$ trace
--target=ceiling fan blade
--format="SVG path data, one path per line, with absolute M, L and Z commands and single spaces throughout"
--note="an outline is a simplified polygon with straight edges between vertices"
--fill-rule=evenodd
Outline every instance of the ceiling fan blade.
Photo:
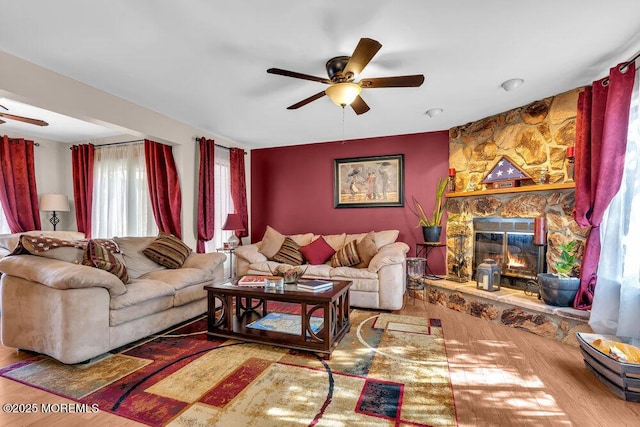
M 370 110 L 370 108 L 362 98 L 359 94 L 351 104 L 351 106 L 355 113 L 358 115 L 365 113 Z
M 361 38 L 343 71 L 346 78 L 354 78 L 359 75 L 366 66 L 382 46 L 380 43 L 375 40 L 368 38 Z M 351 77 L 349 77 L 349 73 L 351 73 Z
M 35 125 L 42 126 L 48 126 L 48 123 L 42 120 L 29 118 L 0 112 L 0 117 L 4 117 L 5 118 L 23 122 Z
M 333 83 L 328 79 L 309 75 L 282 69 L 276 68 L 271 68 L 266 71 L 269 73 L 274 74 L 301 79 L 318 82 L 328 84 Z
M 0 119 L 0 124 L 7 123 L 5 121 L 1 120 Z
M 362 79 L 359 84 L 363 88 L 375 88 L 398 87 L 417 87 L 421 86 L 425 79 L 423 74 L 418 75 L 399 76 L 391 77 L 384 77 L 378 78 Z
M 289 109 L 297 109 L 305 105 L 322 97 L 325 96 L 325 93 L 326 92 L 322 91 L 305 99 L 299 102 L 288 107 L 286 108 Z

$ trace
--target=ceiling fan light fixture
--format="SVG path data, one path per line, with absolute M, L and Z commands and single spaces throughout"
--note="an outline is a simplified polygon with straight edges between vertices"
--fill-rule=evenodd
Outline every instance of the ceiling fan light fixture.
M 358 84 L 346 82 L 342 83 L 337 83 L 330 86 L 325 89 L 326 95 L 337 105 L 343 107 L 347 105 L 351 105 L 359 94 L 361 93 L 361 88 Z
M 518 88 L 519 87 L 524 83 L 524 80 L 520 78 L 516 78 L 505 81 L 501 84 L 502 88 L 506 91 L 508 92 Z

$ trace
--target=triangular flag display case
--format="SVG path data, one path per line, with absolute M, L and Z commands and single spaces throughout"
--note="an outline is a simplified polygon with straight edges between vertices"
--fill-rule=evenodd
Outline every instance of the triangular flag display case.
M 518 187 L 524 183 L 532 183 L 533 179 L 524 171 L 511 159 L 506 155 L 501 157 L 480 183 L 487 185 L 487 188 L 505 188 Z

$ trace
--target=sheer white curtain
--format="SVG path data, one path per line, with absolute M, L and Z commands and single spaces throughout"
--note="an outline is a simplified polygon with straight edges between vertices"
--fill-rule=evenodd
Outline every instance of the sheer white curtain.
M 10 234 L 11 232 L 9 225 L 6 219 L 6 217 L 2 208 L 0 206 L 0 234 Z
M 157 235 L 158 229 L 151 208 L 147 180 L 143 143 L 132 145 L 120 145 L 105 147 L 96 147 L 95 155 L 92 224 L 92 236 L 97 237 L 109 238 L 116 236 L 148 236 Z
M 637 214 L 640 210 L 640 73 L 637 73 L 632 96 L 627 147 L 625 157 L 625 166 L 620 189 L 607 209 L 600 228 L 602 247 L 600 260 L 598 266 L 598 278 L 589 323 L 593 330 L 599 333 L 630 337 L 640 338 L 640 253 L 640 218 Z
M 228 150 L 216 147 L 215 152 L 215 179 L 214 202 L 214 208 L 215 226 L 214 237 L 212 240 L 205 243 L 205 248 L 206 252 L 212 252 L 222 247 L 224 242 L 228 240 L 233 231 L 225 231 L 221 229 L 224 224 L 228 213 L 233 213 L 233 203 L 231 198 L 230 183 L 230 171 L 229 152 Z M 225 265 L 225 269 L 227 276 L 229 273 L 228 261 Z

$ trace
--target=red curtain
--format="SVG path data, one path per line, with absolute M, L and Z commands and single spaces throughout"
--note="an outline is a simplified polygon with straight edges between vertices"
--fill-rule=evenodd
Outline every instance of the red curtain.
M 41 229 L 37 190 L 36 185 L 34 159 L 34 142 L 30 140 L 8 138 L 5 134 L 2 138 L 0 146 L 0 201 L 12 233 L 16 233 Z
M 181 239 L 181 193 L 178 176 L 172 152 L 172 147 L 145 139 L 144 142 L 145 158 L 149 190 L 152 208 L 159 231 L 172 234 Z
M 580 288 L 574 302 L 574 307 L 585 310 L 590 309 L 597 280 L 597 267 L 600 255 L 600 224 L 606 208 L 619 189 L 623 172 L 627 139 L 630 103 L 635 75 L 635 67 L 631 66 L 624 72 L 620 72 L 621 65 L 611 69 L 609 77 L 594 82 L 591 88 L 587 87 L 579 96 L 576 124 L 576 165 L 575 176 L 576 186 L 575 219 L 579 225 L 592 227 L 587 240 L 581 268 Z
M 92 222 L 92 204 L 94 169 L 94 162 L 95 148 L 93 144 L 72 145 L 72 161 L 73 183 L 74 199 L 77 227 L 78 231 L 84 232 L 87 238 L 91 238 Z
M 244 150 L 237 148 L 230 148 L 230 173 L 231 195 L 234 206 L 235 212 L 240 215 L 244 229 L 236 231 L 235 234 L 240 238 L 248 236 L 248 213 L 246 195 L 245 164 L 244 160 L 245 154 Z
M 214 193 L 215 145 L 214 140 L 207 140 L 203 137 L 199 141 L 200 154 L 199 177 L 198 195 L 197 232 L 197 253 L 205 253 L 204 243 L 212 239 L 214 235 Z

